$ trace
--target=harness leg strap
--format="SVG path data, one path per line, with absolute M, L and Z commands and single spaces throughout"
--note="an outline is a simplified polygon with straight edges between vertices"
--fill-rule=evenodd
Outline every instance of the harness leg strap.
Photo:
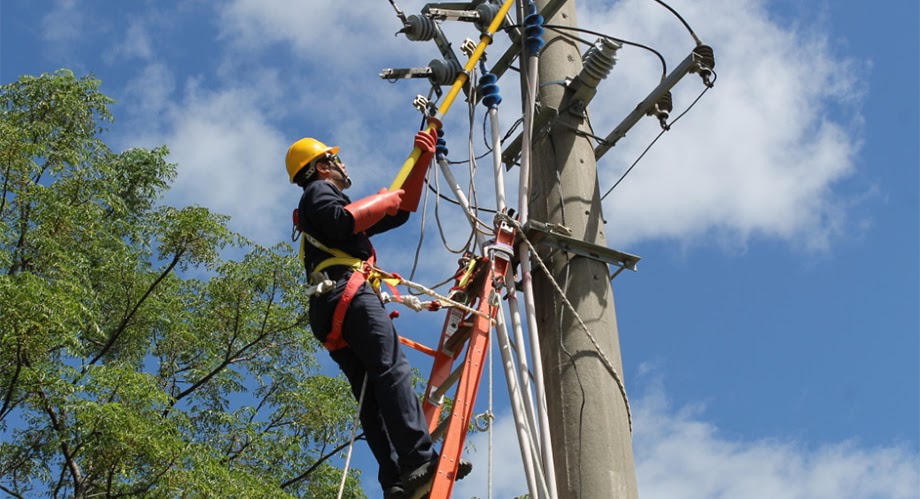
M 331 330 L 327 336 L 326 341 L 322 343 L 330 352 L 335 351 L 348 346 L 347 342 L 342 335 L 342 328 L 346 314 L 351 302 L 361 285 L 366 282 L 366 277 L 364 273 L 360 271 L 356 271 L 351 274 L 341 297 L 334 310 Z

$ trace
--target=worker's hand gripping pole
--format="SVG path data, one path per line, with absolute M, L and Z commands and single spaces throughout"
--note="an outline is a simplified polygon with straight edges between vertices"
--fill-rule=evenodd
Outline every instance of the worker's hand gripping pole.
M 434 128 L 430 128 L 426 131 L 421 131 L 416 134 L 414 144 L 421 152 L 414 166 L 411 170 L 409 175 L 404 181 L 401 188 L 406 191 L 399 209 L 406 211 L 413 212 L 417 210 L 429 168 L 436 151 L 436 146 L 438 139 L 438 133 Z
M 460 73 L 438 109 L 436 117 L 429 119 L 429 126 L 426 131 L 441 129 L 441 121 L 446 114 L 464 85 L 468 82 L 469 76 L 484 53 L 486 46 L 492 43 L 492 35 L 496 32 L 503 22 L 515 0 L 505 0 L 486 31 L 481 36 L 479 43 L 464 67 L 464 71 Z M 409 175 L 421 154 L 421 150 L 415 146 L 404 163 L 390 187 L 390 191 L 402 188 L 405 181 Z
M 418 145 L 414 145 L 412 152 L 404 163 L 390 187 L 390 190 L 399 189 L 403 189 L 407 181 L 419 159 L 423 156 L 423 151 Z M 441 127 L 441 123 L 437 118 L 429 117 L 429 125 L 424 132 L 419 132 L 426 134 L 433 134 L 436 142 L 437 132 Z M 418 144 L 418 135 L 417 133 L 415 144 Z M 429 162 L 431 158 L 429 155 Z M 435 150 L 432 148 L 432 152 Z

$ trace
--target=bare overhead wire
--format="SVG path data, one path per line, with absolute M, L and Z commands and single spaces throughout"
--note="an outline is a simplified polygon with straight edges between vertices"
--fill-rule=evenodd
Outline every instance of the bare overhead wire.
M 412 268 L 410 274 L 410 280 L 414 280 L 419 260 L 421 250 L 424 239 L 424 232 L 427 215 L 427 208 L 430 191 L 426 190 L 425 198 L 422 203 L 422 212 L 420 222 L 420 232 L 418 241 L 414 256 Z M 428 181 L 427 177 L 430 176 L 430 169 L 426 177 L 425 182 L 427 183 Z
M 692 101 L 690 105 L 673 120 L 668 124 L 667 128 L 663 128 L 643 151 L 639 156 L 614 184 L 611 188 L 607 190 L 601 198 L 601 202 L 619 185 L 658 140 L 666 132 L 670 130 L 673 125 L 692 109 L 695 105 L 702 97 L 714 84 L 717 78 L 717 74 L 710 68 L 706 68 L 714 74 L 711 83 L 705 86 L 702 92 Z
M 646 50 L 654 54 L 660 61 L 662 68 L 662 81 L 667 77 L 667 64 L 663 55 L 658 51 L 653 48 L 643 44 L 619 38 L 613 37 L 603 33 L 582 28 L 559 25 L 543 25 L 544 28 L 552 30 L 562 35 L 589 46 L 595 43 L 565 32 L 566 31 L 571 31 L 589 34 L 603 38 L 623 44 L 632 46 Z
M 685 20 L 677 11 L 661 0 L 653 0 L 663 6 L 678 18 L 680 22 L 684 25 L 698 46 L 703 44 L 689 25 Z
M 428 189 L 436 194 L 440 199 L 450 203 L 458 206 L 462 206 L 459 202 L 449 197 L 442 194 L 433 186 L 429 182 Z M 493 214 L 497 213 L 497 210 L 479 207 L 476 207 L 477 211 L 480 211 Z M 479 222 L 484 225 L 489 226 L 480 220 Z
M 440 204 L 439 200 L 443 198 L 440 194 L 440 187 L 439 176 L 436 176 L 436 181 L 435 181 L 438 194 L 435 205 L 435 216 L 436 222 L 442 243 L 445 249 L 451 253 L 457 254 L 461 254 L 465 252 L 470 248 L 471 244 L 475 238 L 475 228 L 471 232 L 469 237 L 460 249 L 454 249 L 450 247 L 445 234 L 443 225 L 440 218 Z

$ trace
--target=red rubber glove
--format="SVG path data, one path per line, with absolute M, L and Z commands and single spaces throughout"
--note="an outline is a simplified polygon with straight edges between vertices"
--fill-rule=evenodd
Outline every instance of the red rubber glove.
M 351 214 L 354 220 L 353 232 L 356 234 L 364 231 L 371 227 L 387 215 L 395 215 L 399 209 L 404 190 L 389 191 L 384 187 L 378 193 L 361 199 L 345 206 L 345 210 Z
M 405 196 L 402 202 L 401 209 L 412 212 L 416 211 L 418 206 L 424 185 L 424 181 L 429 167 L 433 158 L 438 137 L 436 129 L 433 128 L 428 131 L 419 131 L 416 135 L 414 141 L 414 145 L 422 151 L 409 175 L 402 186 L 405 191 Z

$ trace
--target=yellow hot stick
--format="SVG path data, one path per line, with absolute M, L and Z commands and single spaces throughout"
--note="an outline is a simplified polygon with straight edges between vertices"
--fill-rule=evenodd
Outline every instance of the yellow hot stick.
M 465 66 L 464 71 L 460 73 L 437 111 L 438 123 L 447 112 L 461 90 L 468 80 L 470 74 L 485 51 L 486 46 L 492 43 L 492 36 L 501 25 L 515 0 L 505 0 L 486 32 L 482 35 L 479 43 Z M 389 188 L 390 191 L 400 189 L 408 177 L 421 154 L 421 150 L 414 146 L 412 151 Z M 437 128 L 433 125 L 429 125 L 426 132 Z

